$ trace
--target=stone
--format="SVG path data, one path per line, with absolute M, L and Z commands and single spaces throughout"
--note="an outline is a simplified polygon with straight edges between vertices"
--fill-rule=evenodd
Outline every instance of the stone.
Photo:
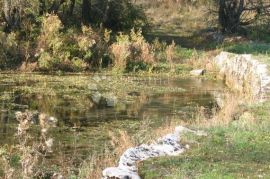
M 101 98 L 102 100 L 102 95 L 98 92 L 94 92 L 96 93 L 93 93 L 91 97 L 94 103 L 96 104 L 100 104 Z
M 140 161 L 146 160 L 150 158 L 164 156 L 176 156 L 182 153 L 186 150 L 185 146 L 184 146 L 179 143 L 181 135 L 182 133 L 190 132 L 196 135 L 204 136 L 206 133 L 202 131 L 194 131 L 189 129 L 182 126 L 175 127 L 175 131 L 160 138 L 155 142 L 149 145 L 145 144 L 135 147 L 130 148 L 125 151 L 120 158 L 118 165 L 118 167 L 114 167 L 106 168 L 102 173 L 104 179 L 116 178 L 125 179 L 140 179 L 138 172 L 137 163 Z
M 224 78 L 227 85 L 233 89 L 246 94 L 249 94 L 260 101 L 262 101 L 265 96 L 267 91 L 270 84 L 270 77 L 268 74 L 268 70 L 266 65 L 261 63 L 257 60 L 253 56 L 249 54 L 245 54 L 241 55 L 227 52 L 222 52 L 217 56 L 215 57 L 214 61 L 219 69 L 219 74 Z
M 115 107 L 117 105 L 118 101 L 117 97 L 112 95 L 112 94 L 105 96 L 105 99 L 107 107 Z
M 102 173 L 104 177 L 102 178 L 107 179 L 113 178 L 124 179 L 140 179 L 140 178 L 136 172 L 132 172 L 124 170 L 120 168 L 114 167 L 110 167 L 112 168 L 108 168 L 104 170 L 103 171 Z
M 204 69 L 198 69 L 190 71 L 190 74 L 194 76 L 201 76 L 205 74 L 206 70 Z

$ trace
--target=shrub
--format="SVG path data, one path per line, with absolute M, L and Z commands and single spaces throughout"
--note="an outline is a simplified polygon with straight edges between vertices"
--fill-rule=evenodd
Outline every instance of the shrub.
M 82 26 L 82 34 L 78 36 L 77 37 L 76 39 L 80 50 L 85 53 L 85 52 L 89 51 L 90 48 L 95 44 L 96 44 L 97 39 L 99 38 L 97 33 L 90 27 L 84 26 Z
M 176 55 L 175 54 L 176 50 L 176 46 L 173 40 L 172 44 L 168 45 L 165 50 L 166 56 L 167 61 L 171 64 L 172 64 L 174 60 Z
M 62 28 L 62 24 L 58 16 L 54 15 L 47 15 L 47 16 L 43 18 L 41 34 L 38 40 L 38 49 L 39 57 L 38 61 L 39 63 L 39 67 L 44 70 L 48 70 L 52 69 L 55 65 L 55 64 L 60 63 L 59 55 L 60 57 L 61 55 L 61 47 L 64 45 L 60 36 L 60 29 Z
M 86 54 L 92 52 L 88 49 L 94 44 L 94 41 L 91 41 L 92 37 L 92 32 L 90 28 L 83 27 L 82 30 L 83 31 L 82 35 L 77 37 L 75 42 L 67 43 L 68 39 L 73 38 L 69 36 L 67 38 L 60 32 L 63 27 L 61 22 L 57 15 L 47 15 L 43 20 L 41 34 L 39 38 L 38 51 L 38 63 L 41 70 L 52 70 L 75 71 L 81 71 L 87 69 L 87 63 L 78 57 L 72 56 L 75 54 L 71 54 L 69 46 L 71 46 L 76 49 L 72 51 L 76 50 L 83 52 L 85 58 Z
M 72 65 L 72 71 L 78 72 L 81 71 L 85 70 L 87 67 L 87 65 L 83 60 L 76 57 L 75 57 L 70 61 L 72 62 L 71 67 Z
M 80 51 L 83 55 L 83 60 L 88 63 L 94 67 L 101 67 L 105 63 L 108 52 L 108 44 L 110 40 L 111 36 L 111 31 L 106 29 L 105 30 L 101 29 L 99 31 L 95 31 L 93 28 L 84 26 L 82 28 L 82 35 L 78 38 L 77 39 L 80 49 Z
M 152 47 L 144 38 L 141 30 L 138 30 L 137 32 L 133 29 L 132 28 L 130 35 L 131 43 L 131 47 L 132 55 L 133 55 L 130 60 L 132 61 L 143 62 L 147 64 L 152 64 L 155 62 L 154 53 Z
M 130 51 L 130 45 L 129 36 L 127 35 L 123 35 L 121 32 L 117 37 L 117 42 L 112 44 L 110 47 L 110 50 L 111 56 L 113 60 L 113 70 L 119 72 L 124 72 L 124 71 L 126 68 L 128 57 L 129 57 L 131 52 Z
M 15 33 L 6 34 L 6 33 L 0 31 L 0 69 L 3 69 L 18 65 L 20 61 L 19 46 L 18 46 Z
M 104 0 L 100 0 L 96 2 L 95 2 L 92 7 L 92 11 L 91 15 L 93 23 L 97 24 L 98 25 L 102 24 L 107 28 L 111 29 L 114 31 L 124 31 L 129 30 L 135 27 L 135 28 L 139 29 L 140 28 L 146 29 L 148 26 L 148 24 L 146 16 L 142 8 L 133 3 L 129 0 L 109 0 L 111 1 Z
M 113 65 L 114 69 L 115 70 L 123 72 L 125 70 L 131 71 L 131 70 L 135 71 L 140 70 L 150 70 L 153 65 L 154 65 L 155 61 L 154 53 L 151 45 L 148 43 L 146 41 L 142 35 L 142 31 L 138 29 L 137 33 L 133 28 L 128 36 L 121 33 L 118 35 L 116 39 L 117 39 L 115 43 L 113 43 L 110 47 L 110 53 L 113 61 Z

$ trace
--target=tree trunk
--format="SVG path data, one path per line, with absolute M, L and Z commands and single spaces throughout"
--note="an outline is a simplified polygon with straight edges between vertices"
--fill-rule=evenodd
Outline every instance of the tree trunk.
M 70 0 L 70 5 L 69 6 L 68 13 L 66 13 L 70 16 L 72 16 L 74 11 L 75 4 L 75 0 Z
M 46 11 L 46 5 L 45 0 L 39 0 L 39 15 L 43 15 Z
M 51 13 L 57 13 L 61 6 L 66 0 L 54 0 L 54 1 L 51 7 L 48 12 Z
M 16 3 L 15 4 L 14 0 L 4 0 L 3 8 L 4 16 L 7 25 L 6 27 L 6 31 L 11 31 L 9 30 L 15 29 L 20 27 L 21 15 L 21 6 L 20 1 Z
M 244 8 L 244 0 L 219 0 L 219 22 L 222 28 L 222 32 L 225 32 L 234 33 L 238 31 L 241 20 L 241 16 L 243 12 Z
M 110 6 L 110 0 L 106 0 L 105 5 L 106 6 L 105 9 L 103 16 L 103 20 L 102 18 L 103 25 L 107 22 L 108 18 L 108 14 Z
M 91 0 L 83 0 L 82 7 L 82 21 L 84 25 L 89 25 L 91 21 L 91 14 L 90 16 L 91 10 Z

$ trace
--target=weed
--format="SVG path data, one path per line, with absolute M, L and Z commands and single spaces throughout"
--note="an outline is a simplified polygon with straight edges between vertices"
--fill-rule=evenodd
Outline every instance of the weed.
M 54 126 L 57 121 L 55 118 L 47 116 L 47 115 L 41 113 L 38 117 L 38 113 L 27 111 L 23 113 L 21 112 L 16 112 L 16 118 L 19 123 L 17 129 L 16 136 L 18 140 L 18 144 L 11 147 L 13 149 L 8 152 L 5 148 L 1 148 L 2 152 L 0 155 L 1 157 L 0 159 L 5 169 L 3 175 L 4 178 L 30 178 L 34 176 L 42 176 L 46 174 L 39 169 L 38 165 L 43 162 L 48 154 L 52 152 L 53 139 L 48 137 L 48 130 L 53 126 Z M 31 142 L 34 137 L 35 136 L 31 136 L 28 132 L 32 127 L 33 123 L 37 121 L 37 117 L 40 125 L 40 131 L 41 135 L 39 140 L 35 142 L 31 143 Z
M 133 28 L 128 36 L 121 33 L 117 36 L 117 42 L 112 44 L 110 47 L 110 51 L 113 61 L 113 71 L 119 72 L 123 72 L 126 70 L 132 71 L 136 71 L 142 69 L 144 70 L 149 66 L 153 65 L 155 61 L 154 54 L 154 53 L 150 44 L 146 42 L 143 36 L 142 37 L 142 32 L 141 30 L 135 31 Z M 148 69 L 150 70 L 151 68 L 150 66 Z

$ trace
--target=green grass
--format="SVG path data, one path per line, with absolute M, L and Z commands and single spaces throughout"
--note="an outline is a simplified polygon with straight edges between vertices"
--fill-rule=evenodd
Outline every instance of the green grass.
M 270 101 L 260 104 L 247 106 L 246 109 L 248 116 L 243 115 L 238 119 L 233 121 L 227 125 L 202 129 L 209 132 L 208 137 L 203 137 L 185 136 L 183 141 L 189 141 L 192 148 L 182 155 L 177 157 L 165 157 L 148 160 L 140 163 L 139 172 L 142 177 L 148 179 L 173 178 L 177 179 L 184 178 L 203 178 L 207 179 L 232 178 L 270 178 Z M 255 41 L 251 42 L 247 41 L 243 42 L 233 42 L 220 44 L 209 38 L 202 33 L 197 33 L 201 30 L 205 29 L 206 27 L 200 17 L 193 16 L 189 15 L 197 9 L 191 9 L 187 16 L 184 17 L 185 11 L 180 11 L 181 16 L 176 16 L 179 18 L 166 18 L 166 23 L 162 22 L 160 26 L 156 26 L 149 36 L 152 38 L 157 37 L 162 40 L 169 42 L 174 40 L 176 44 L 189 48 L 177 48 L 177 56 L 181 59 L 189 59 L 193 57 L 195 51 L 191 48 L 215 50 L 221 50 L 239 54 L 252 54 L 255 58 L 264 63 L 270 64 L 270 44 L 268 44 L 270 36 L 266 32 L 259 29 L 249 30 L 247 38 Z M 201 129 L 202 126 L 195 126 Z M 202 22 L 199 24 L 195 23 Z
M 235 44 L 225 47 L 224 49 L 229 52 L 240 54 L 247 54 L 260 55 L 264 54 L 265 55 L 270 55 L 270 44 L 262 43 L 252 43 L 247 42 L 243 43 Z
M 252 54 L 255 59 L 263 63 L 268 65 L 268 69 L 270 70 L 270 44 L 266 43 L 256 42 L 244 42 L 242 43 L 224 44 L 223 44 L 217 48 L 220 49 L 224 50 L 222 51 L 227 51 L 232 53 L 241 54 Z
M 177 157 L 166 157 L 149 160 L 142 163 L 139 170 L 142 177 L 147 179 L 154 178 L 202 178 L 253 178 L 270 178 L 270 113 L 269 115 L 270 102 L 265 103 L 248 107 L 248 114 L 252 114 L 253 119 L 244 115 L 237 120 L 232 122 L 226 126 L 215 127 L 208 129 L 209 136 L 205 138 L 196 138 L 197 144 L 191 144 L 192 148 L 182 155 Z M 191 137 L 187 136 L 183 139 L 189 141 Z
M 192 58 L 193 56 L 198 54 L 198 52 L 194 49 L 184 48 L 180 46 L 176 46 L 176 54 L 177 58 L 179 58 L 181 60 L 186 60 Z

